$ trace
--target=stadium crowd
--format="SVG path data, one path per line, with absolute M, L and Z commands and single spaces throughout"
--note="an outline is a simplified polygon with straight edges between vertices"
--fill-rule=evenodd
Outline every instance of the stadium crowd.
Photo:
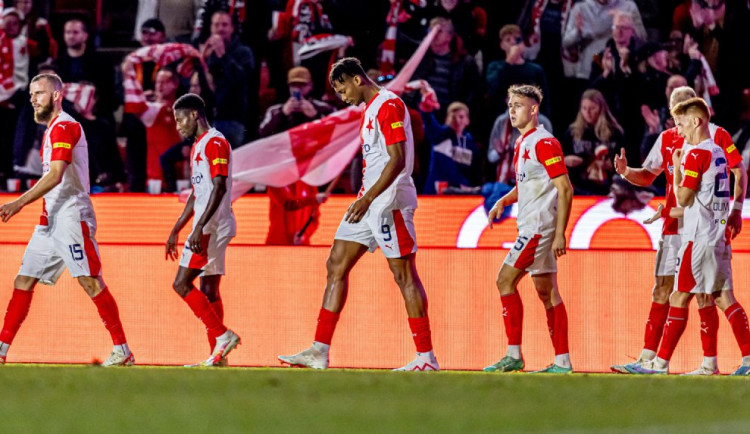
M 688 84 L 711 105 L 715 122 L 728 130 L 747 161 L 750 150 L 750 51 L 750 0 L 527 0 L 521 3 L 484 0 L 387 0 L 360 2 L 337 0 L 214 0 L 196 1 L 139 0 L 132 39 L 142 46 L 118 58 L 97 36 L 108 23 L 94 20 L 93 14 L 65 15 L 54 30 L 54 2 L 18 0 L 4 4 L 0 37 L 0 149 L 8 157 L 0 160 L 0 188 L 23 189 L 41 174 L 39 150 L 44 128 L 33 123 L 28 95 L 29 78 L 40 72 L 57 72 L 66 84 L 65 110 L 83 125 L 89 142 L 91 191 L 146 191 L 150 182 L 159 180 L 164 192 L 178 191 L 190 172 L 185 162 L 191 146 L 176 133 L 171 104 L 184 93 L 195 92 L 207 100 L 209 120 L 234 147 L 318 119 L 344 106 L 325 79 L 331 62 L 345 55 L 357 55 L 380 85 L 394 77 L 432 27 L 441 27 L 412 78 L 425 80 L 431 89 L 404 94 L 415 130 L 415 182 L 420 194 L 477 194 L 485 183 L 515 184 L 513 145 L 519 134 L 510 125 L 506 104 L 507 89 L 514 84 L 537 84 L 543 91 L 540 122 L 560 139 L 576 194 L 606 195 L 616 175 L 611 160 L 623 148 L 633 165 L 644 160 L 658 134 L 673 125 L 667 102 L 672 89 Z M 281 209 L 305 209 L 308 216 L 328 196 L 307 185 L 269 191 Z M 351 192 L 359 189 L 361 160 L 356 158 L 339 191 Z

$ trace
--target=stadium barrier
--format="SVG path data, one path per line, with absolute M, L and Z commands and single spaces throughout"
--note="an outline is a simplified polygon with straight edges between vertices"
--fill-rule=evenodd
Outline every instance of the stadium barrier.
M 265 237 L 268 201 L 263 197 L 245 197 L 236 202 L 239 235 L 227 254 L 227 275 L 221 284 L 227 324 L 242 336 L 244 345 L 231 354 L 230 364 L 244 366 L 277 366 L 276 354 L 292 354 L 310 345 L 325 282 L 325 263 L 334 229 L 351 198 L 335 196 L 323 210 L 323 222 L 312 247 L 280 247 L 252 245 Z M 179 365 L 205 359 L 209 350 L 203 327 L 171 288 L 177 264 L 165 261 L 163 242 L 182 207 L 173 196 L 95 196 L 104 277 L 117 300 L 129 342 L 140 364 Z M 452 245 L 439 247 L 423 240 L 454 240 L 479 202 L 479 198 L 421 198 L 416 225 L 420 244 L 418 267 L 430 300 L 429 309 L 436 353 L 443 369 L 480 369 L 503 356 L 506 344 L 499 297 L 493 281 L 507 250 L 487 246 L 512 241 L 515 237 L 506 226 L 514 219 L 501 223 L 501 231 L 483 231 L 476 249 L 459 249 Z M 590 249 L 573 250 L 559 262 L 559 284 L 569 314 L 571 358 L 577 371 L 606 372 L 611 364 L 629 361 L 640 353 L 644 325 L 649 309 L 654 257 L 648 232 L 631 219 L 611 219 L 591 234 Z M 394 368 L 412 360 L 414 350 L 401 297 L 380 252 L 365 255 L 351 276 L 349 298 L 335 335 L 331 355 L 331 367 Z M 111 343 L 93 304 L 66 271 L 55 287 L 38 286 L 29 315 L 10 352 L 8 362 L 87 363 L 107 357 Z M 525 278 L 519 287 L 525 308 L 523 349 L 528 369 L 542 368 L 554 359 L 544 312 L 529 279 Z M 0 228 L 0 275 L 7 289 L 0 291 L 0 309 L 7 305 L 14 277 L 36 217 L 30 208 Z M 673 358 L 673 372 L 682 372 L 696 368 L 701 361 L 698 314 L 693 306 L 687 330 Z M 720 368 L 726 373 L 739 362 L 740 355 L 727 322 L 721 319 L 719 335 Z M 750 279 L 750 260 L 741 252 L 733 260 L 738 299 L 750 307 L 743 284 Z M 606 199 L 578 198 L 571 225 Z M 12 196 L 0 196 L 3 203 Z M 745 232 L 739 240 L 746 243 Z

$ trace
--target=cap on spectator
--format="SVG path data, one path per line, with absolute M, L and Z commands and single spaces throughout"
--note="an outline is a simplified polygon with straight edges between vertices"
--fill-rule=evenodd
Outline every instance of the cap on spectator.
M 638 49 L 636 54 L 639 61 L 644 61 L 653 55 L 660 51 L 669 51 L 663 45 L 652 42 L 647 42 L 642 46 Z
M 143 22 L 141 26 L 141 31 L 148 30 L 154 31 L 165 32 L 165 27 L 163 23 L 159 19 L 155 18 L 151 18 Z
M 311 83 L 312 79 L 310 71 L 305 67 L 301 66 L 297 66 L 289 70 L 288 75 L 288 84 L 293 84 L 295 83 L 300 84 L 304 84 Z
M 23 14 L 20 11 L 20 10 L 15 7 L 9 7 L 2 10 L 2 16 L 3 18 L 9 15 L 13 14 L 17 16 L 20 20 L 23 20 L 24 18 Z

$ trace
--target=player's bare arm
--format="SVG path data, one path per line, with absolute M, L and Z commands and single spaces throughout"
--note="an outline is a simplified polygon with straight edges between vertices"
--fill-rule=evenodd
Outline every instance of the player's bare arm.
M 615 155 L 614 160 L 614 165 L 615 171 L 632 184 L 643 187 L 650 186 L 656 178 L 661 172 L 661 170 L 655 173 L 648 169 L 640 168 L 632 168 L 627 166 L 627 159 L 625 153 L 625 149 L 621 147 L 621 151 L 619 155 Z
M 50 169 L 34 186 L 21 196 L 15 200 L 0 206 L 0 213 L 3 222 L 7 222 L 24 207 L 42 197 L 62 182 L 63 175 L 69 163 L 62 160 L 55 160 L 50 163 Z
M 198 222 L 197 222 L 193 231 L 188 239 L 188 244 L 191 250 L 195 253 L 201 253 L 202 249 L 201 242 L 201 237 L 203 233 L 203 228 L 210 220 L 219 206 L 224 196 L 227 192 L 226 183 L 226 176 L 218 175 L 212 178 L 213 187 L 206 209 Z
M 559 257 L 566 254 L 566 243 L 565 232 L 568 222 L 572 204 L 573 192 L 573 188 L 567 174 L 563 174 L 552 179 L 552 183 L 557 190 L 558 195 L 557 200 L 557 216 L 555 234 L 551 247 L 556 257 Z
M 682 149 L 674 150 L 673 157 L 673 163 L 675 168 L 673 176 L 673 184 L 675 187 L 675 195 L 677 203 L 683 208 L 692 205 L 695 197 L 695 191 L 689 188 L 681 186 L 683 178 L 682 174 L 679 168 L 681 164 L 683 153 Z
M 176 222 L 166 243 L 165 259 L 170 259 L 174 262 L 178 257 L 178 253 L 176 247 L 178 240 L 179 233 L 194 214 L 194 203 L 195 201 L 194 192 L 191 192 L 182 213 Z
M 518 191 L 516 185 L 512 190 L 498 200 L 488 214 L 488 223 L 490 228 L 492 228 L 494 220 L 500 217 L 505 207 L 517 202 L 518 198 Z
M 734 199 L 733 206 L 727 221 L 727 227 L 731 238 L 733 239 L 742 231 L 742 209 L 747 191 L 747 185 L 748 181 L 747 176 L 747 170 L 742 162 L 729 170 L 734 178 Z
M 659 203 L 656 211 L 654 215 L 647 219 L 642 222 L 645 224 L 651 224 L 657 221 L 663 217 L 664 211 L 665 208 L 663 204 Z M 668 213 L 669 217 L 676 218 L 682 218 L 684 214 L 684 209 L 677 207 L 672 207 L 668 209 Z
M 345 216 L 345 220 L 350 223 L 357 223 L 363 218 L 373 200 L 377 197 L 391 185 L 404 168 L 406 164 L 405 147 L 405 142 L 399 142 L 386 147 L 390 158 L 377 181 L 369 188 L 365 194 L 350 205 Z

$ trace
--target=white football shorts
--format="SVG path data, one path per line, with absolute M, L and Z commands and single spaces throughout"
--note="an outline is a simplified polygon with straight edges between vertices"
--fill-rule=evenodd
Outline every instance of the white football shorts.
M 557 272 L 557 267 L 556 258 L 551 248 L 554 236 L 554 231 L 547 234 L 540 234 L 520 233 L 514 245 L 509 251 L 503 263 L 518 269 L 526 271 L 532 275 Z
M 398 208 L 392 205 L 384 207 L 371 207 L 360 221 L 356 223 L 349 223 L 343 218 L 334 237 L 334 239 L 355 242 L 367 247 L 369 251 L 374 252 L 379 246 L 387 258 L 400 258 L 417 251 L 416 234 L 413 219 L 415 210 L 411 208 Z
M 95 222 L 77 220 L 56 219 L 54 226 L 37 225 L 25 251 L 21 266 L 18 275 L 38 278 L 40 283 L 54 285 L 63 271 L 67 267 L 72 277 L 91 276 L 101 276 L 101 262 L 97 243 L 95 239 L 96 226 Z
M 677 260 L 681 245 L 681 239 L 680 235 L 665 235 L 660 239 L 655 261 L 655 267 L 654 276 L 671 276 L 675 275 L 678 260 Z
M 199 255 L 190 250 L 186 240 L 179 266 L 183 267 L 200 270 L 204 271 L 198 276 L 225 275 L 225 259 L 227 247 L 233 236 L 229 232 L 220 234 L 212 233 L 203 233 L 201 240 L 202 251 Z
M 679 262 L 675 278 L 675 286 L 677 291 L 695 294 L 710 294 L 724 289 L 728 284 L 731 289 L 731 249 L 723 244 L 712 246 L 703 243 L 685 242 L 681 247 L 679 254 Z

